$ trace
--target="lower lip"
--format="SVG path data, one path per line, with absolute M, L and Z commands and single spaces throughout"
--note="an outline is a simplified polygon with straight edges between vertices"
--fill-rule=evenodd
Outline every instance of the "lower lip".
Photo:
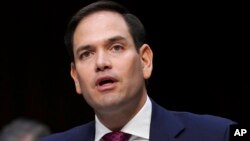
M 115 82 L 113 83 L 108 83 L 101 86 L 99 85 L 97 86 L 97 90 L 100 92 L 104 92 L 109 91 L 115 88 Z

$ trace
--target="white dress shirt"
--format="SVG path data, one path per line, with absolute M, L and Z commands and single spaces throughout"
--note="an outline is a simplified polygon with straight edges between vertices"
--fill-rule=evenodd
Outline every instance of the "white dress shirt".
M 132 135 L 129 140 L 130 141 L 148 141 L 149 139 L 150 132 L 150 128 L 152 109 L 152 104 L 148 96 L 147 99 L 145 103 L 138 113 L 121 129 L 121 131 Z M 113 131 L 110 130 L 101 123 L 97 116 L 95 116 L 95 126 L 96 130 L 95 135 L 95 141 L 102 141 L 102 139 L 101 138 L 106 134 Z

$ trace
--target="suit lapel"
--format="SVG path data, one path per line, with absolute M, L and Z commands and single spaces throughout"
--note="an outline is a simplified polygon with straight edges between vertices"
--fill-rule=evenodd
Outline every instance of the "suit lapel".
M 92 122 L 92 123 L 89 128 L 88 135 L 87 133 L 87 138 L 82 141 L 94 141 L 95 137 L 95 122 Z
M 93 121 L 87 124 L 88 125 L 83 126 L 77 131 L 76 136 L 73 137 L 75 138 L 71 138 L 70 141 L 94 141 L 95 137 L 95 122 Z
M 157 104 L 151 99 L 152 105 L 152 115 L 150 129 L 150 141 L 171 141 L 175 139 L 176 139 L 177 136 L 181 134 L 184 129 L 184 127 L 183 125 L 175 115 L 169 111 L 168 111 Z M 80 138 L 81 138 L 82 141 L 94 141 L 95 137 L 95 123 L 94 121 L 90 123 L 89 124 L 88 126 L 84 128 L 84 131 Z M 79 140 L 79 137 L 78 139 L 75 140 Z
M 152 114 L 150 130 L 150 141 L 170 141 L 174 139 L 184 130 L 184 127 L 182 123 L 176 118 L 174 114 L 169 111 L 165 110 L 165 109 L 158 105 L 151 99 L 152 103 Z

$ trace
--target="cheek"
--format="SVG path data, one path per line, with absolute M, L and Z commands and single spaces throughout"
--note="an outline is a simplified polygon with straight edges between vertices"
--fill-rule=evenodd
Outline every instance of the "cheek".
M 80 85 L 83 92 L 89 89 L 89 88 L 93 82 L 93 74 L 89 71 L 88 70 L 88 69 L 79 68 L 78 71 L 79 76 L 78 74 L 78 76 Z
M 133 58 L 132 56 L 131 58 L 126 60 L 124 64 L 120 63 L 122 62 L 119 63 L 120 67 L 120 70 L 122 70 L 122 77 L 123 75 L 125 79 L 129 78 L 130 80 L 128 81 L 138 81 L 136 80 L 143 77 L 142 68 L 140 60 L 136 57 Z

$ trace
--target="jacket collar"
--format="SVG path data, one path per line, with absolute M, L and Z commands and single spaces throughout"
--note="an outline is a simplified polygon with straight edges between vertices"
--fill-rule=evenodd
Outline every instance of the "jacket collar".
M 169 141 L 173 140 L 182 133 L 183 130 L 184 132 L 184 126 L 176 116 L 171 112 L 165 109 L 157 104 L 151 99 L 152 103 L 152 115 L 150 129 L 150 141 Z M 89 127 L 87 133 L 88 136 L 85 136 L 85 140 L 94 140 L 95 134 L 95 121 L 93 121 L 88 125 Z
M 168 141 L 172 140 L 182 133 L 183 130 L 184 132 L 184 126 L 178 119 L 174 114 L 169 111 L 168 111 L 157 104 L 151 99 L 152 103 L 152 114 L 150 132 L 150 141 L 164 141 L 168 140 Z

